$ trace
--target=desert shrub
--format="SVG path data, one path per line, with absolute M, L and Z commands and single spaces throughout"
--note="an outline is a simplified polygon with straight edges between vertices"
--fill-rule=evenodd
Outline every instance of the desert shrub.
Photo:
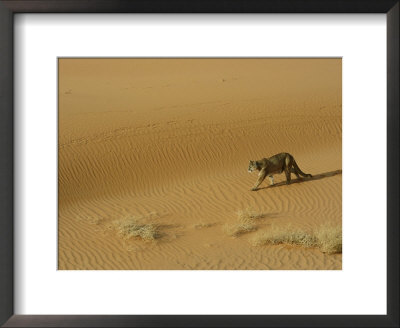
M 281 227 L 272 226 L 269 230 L 260 232 L 253 238 L 252 242 L 254 246 L 259 246 L 268 244 L 273 245 L 279 244 L 296 245 L 304 247 L 314 247 L 319 248 L 322 252 L 330 254 L 342 252 L 342 233 L 341 226 L 335 226 L 326 224 L 311 232 L 307 232 L 301 229 L 295 229 L 291 226 Z
M 330 254 L 337 253 L 342 253 L 342 229 L 341 225 L 324 224 L 320 228 L 315 231 L 315 235 L 317 239 L 318 243 L 318 247 L 320 248 L 322 252 Z
M 224 232 L 228 235 L 233 237 L 237 237 L 245 233 L 255 231 L 257 230 L 257 225 L 255 220 L 264 217 L 264 215 L 257 212 L 251 208 L 248 208 L 244 210 L 239 210 L 237 213 L 237 221 L 233 223 L 229 224 L 225 224 L 223 227 Z
M 139 238 L 146 241 L 151 241 L 156 239 L 160 237 L 160 228 L 159 224 L 155 223 L 150 217 L 144 217 L 130 216 L 125 218 L 113 221 L 111 226 L 117 233 L 119 235 L 125 239 L 129 239 L 135 237 Z

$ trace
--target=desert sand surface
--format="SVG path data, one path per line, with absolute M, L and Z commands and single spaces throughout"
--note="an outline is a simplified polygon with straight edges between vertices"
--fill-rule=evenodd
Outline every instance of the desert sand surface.
M 149 269 L 177 270 L 194 269 L 219 270 L 250 269 L 341 270 L 342 253 L 328 254 L 318 248 L 284 244 L 270 245 L 255 245 L 258 234 L 274 229 L 312 231 L 326 224 L 342 227 L 342 136 L 341 59 L 70 59 L 59 59 L 58 226 L 58 270 L 80 270 L 111 269 L 126 270 Z M 292 153 L 301 170 L 314 176 L 298 180 L 292 173 L 292 184 L 286 185 L 285 174 L 274 175 L 275 185 L 270 187 L 268 177 L 256 192 L 250 190 L 257 180 L 257 173 L 247 173 L 249 160 L 258 160 L 282 152 Z M 115 227 L 132 217 L 157 224 L 158 236 L 153 242 L 138 237 L 124 238 Z M 225 233 L 238 219 L 238 211 L 249 209 L 258 215 L 254 220 L 254 230 L 235 236 Z

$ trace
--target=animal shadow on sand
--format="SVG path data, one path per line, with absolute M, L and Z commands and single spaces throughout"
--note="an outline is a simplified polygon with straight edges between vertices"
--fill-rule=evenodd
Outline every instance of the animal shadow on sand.
M 342 174 L 342 170 L 337 170 L 335 171 L 327 172 L 315 175 L 311 177 L 307 177 L 295 179 L 292 179 L 290 184 L 307 182 L 309 181 L 313 181 L 322 179 L 340 174 Z M 267 189 L 272 188 L 284 186 L 286 186 L 286 180 L 285 180 L 278 183 L 264 187 L 258 188 L 257 190 Z

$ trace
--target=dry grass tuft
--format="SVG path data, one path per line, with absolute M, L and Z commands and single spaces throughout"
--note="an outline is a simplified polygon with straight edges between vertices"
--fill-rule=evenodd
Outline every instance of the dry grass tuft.
M 153 216 L 130 216 L 123 219 L 113 221 L 110 228 L 116 231 L 119 235 L 125 239 L 128 239 L 136 237 L 146 241 L 153 241 L 161 237 L 160 229 L 160 225 L 154 222 Z
M 273 245 L 280 244 L 298 245 L 308 247 L 314 246 L 316 241 L 314 236 L 308 233 L 301 230 L 295 230 L 290 226 L 284 227 L 286 228 L 273 226 L 267 231 L 261 232 L 254 237 L 253 241 L 253 245 L 258 246 L 269 244 Z
M 233 237 L 237 237 L 245 233 L 255 231 L 257 230 L 257 226 L 255 220 L 264 217 L 264 214 L 256 213 L 252 208 L 248 208 L 244 210 L 239 210 L 237 214 L 238 218 L 237 222 L 230 224 L 225 224 L 223 227 L 224 232 L 228 235 Z
M 294 229 L 290 226 L 284 227 L 272 227 L 267 231 L 261 232 L 254 237 L 253 242 L 254 247 L 268 244 L 272 245 L 281 244 L 296 245 L 304 247 L 314 247 L 319 248 L 322 252 L 330 254 L 342 252 L 342 231 L 341 226 L 336 226 L 325 224 L 320 227 L 311 233 L 298 229 Z
M 321 226 L 318 230 L 315 231 L 315 235 L 318 241 L 318 246 L 322 252 L 330 254 L 338 253 L 342 253 L 342 229 L 341 225 L 339 226 L 335 226 L 330 224 L 326 224 Z

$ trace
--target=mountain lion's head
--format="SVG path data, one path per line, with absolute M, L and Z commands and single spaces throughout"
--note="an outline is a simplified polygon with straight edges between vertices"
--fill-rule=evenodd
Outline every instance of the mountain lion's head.
M 258 166 L 257 165 L 257 161 L 254 161 L 250 160 L 249 163 L 248 172 L 250 173 L 256 170 L 257 170 Z

